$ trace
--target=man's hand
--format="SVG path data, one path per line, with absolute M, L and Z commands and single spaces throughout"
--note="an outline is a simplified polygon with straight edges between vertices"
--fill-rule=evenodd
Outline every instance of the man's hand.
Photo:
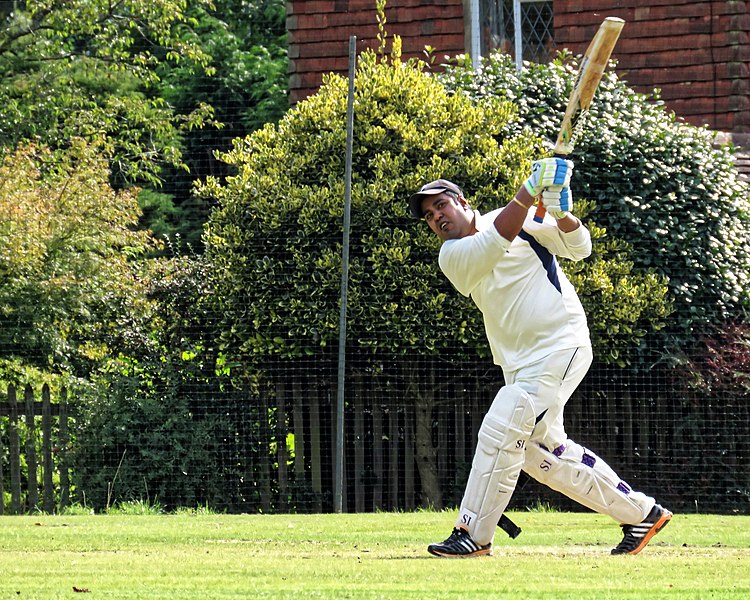
M 566 186 L 555 185 L 546 187 L 542 192 L 542 203 L 547 212 L 553 217 L 558 220 L 564 218 L 572 210 L 573 204 L 572 194 L 570 188 Z
M 532 162 L 532 169 L 530 177 L 524 182 L 524 186 L 531 196 L 536 198 L 543 192 L 544 188 L 551 186 L 569 187 L 573 169 L 573 163 L 569 160 L 558 158 L 548 158 Z

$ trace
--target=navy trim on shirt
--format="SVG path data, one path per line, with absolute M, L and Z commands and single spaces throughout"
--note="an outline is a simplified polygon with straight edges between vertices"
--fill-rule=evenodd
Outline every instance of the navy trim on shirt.
M 517 236 L 528 242 L 541 262 L 547 274 L 547 278 L 560 293 L 562 293 L 560 282 L 557 273 L 557 264 L 554 256 L 532 236 L 522 229 Z

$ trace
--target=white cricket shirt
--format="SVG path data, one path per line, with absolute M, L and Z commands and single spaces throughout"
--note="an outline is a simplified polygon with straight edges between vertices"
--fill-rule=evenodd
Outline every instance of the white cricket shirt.
M 556 255 L 578 261 L 590 255 L 591 249 L 590 232 L 582 225 L 573 232 L 563 233 L 548 215 L 543 223 L 534 223 L 531 210 L 519 235 L 511 242 L 501 236 L 493 225 L 500 208 L 484 215 L 475 210 L 477 233 L 460 239 L 444 241 L 439 254 L 439 267 L 461 294 L 470 296 L 483 315 L 485 328 L 495 363 L 508 372 L 540 360 L 552 352 L 591 344 L 585 313 L 576 292 L 558 265 Z

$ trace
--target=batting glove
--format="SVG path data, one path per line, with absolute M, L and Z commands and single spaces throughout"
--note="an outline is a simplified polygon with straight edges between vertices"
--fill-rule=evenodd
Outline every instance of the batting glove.
M 558 158 L 548 158 L 532 162 L 532 169 L 530 177 L 524 182 L 524 186 L 532 197 L 538 197 L 542 192 L 546 188 L 553 185 L 565 187 L 569 186 L 573 169 L 573 163 L 569 160 Z
M 570 188 L 566 186 L 553 185 L 546 188 L 542 191 L 542 203 L 547 212 L 553 217 L 558 220 L 564 218 L 572 210 L 573 204 L 572 194 Z

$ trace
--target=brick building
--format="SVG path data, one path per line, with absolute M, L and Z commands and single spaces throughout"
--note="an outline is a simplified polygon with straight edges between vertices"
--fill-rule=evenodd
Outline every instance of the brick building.
M 513 46 L 514 8 L 520 8 L 526 19 L 520 30 L 523 38 L 533 38 L 551 48 L 567 48 L 576 54 L 583 53 L 599 23 L 607 16 L 619 16 L 627 22 L 614 53 L 619 75 L 638 91 L 649 93 L 658 88 L 668 108 L 692 124 L 705 125 L 745 148 L 750 147 L 750 2 L 729 0 L 534 0 L 428 0 L 387 0 L 385 28 L 389 36 L 399 35 L 402 39 L 404 57 L 422 56 L 425 45 L 433 46 L 437 57 L 467 52 L 475 57 L 500 47 L 512 52 L 521 46 Z M 377 13 L 374 0 L 289 0 L 287 5 L 289 40 L 291 102 L 297 102 L 315 91 L 321 83 L 322 74 L 333 71 L 345 74 L 348 68 L 348 39 L 356 34 L 358 51 L 377 47 Z M 524 45 L 535 41 L 524 39 Z

